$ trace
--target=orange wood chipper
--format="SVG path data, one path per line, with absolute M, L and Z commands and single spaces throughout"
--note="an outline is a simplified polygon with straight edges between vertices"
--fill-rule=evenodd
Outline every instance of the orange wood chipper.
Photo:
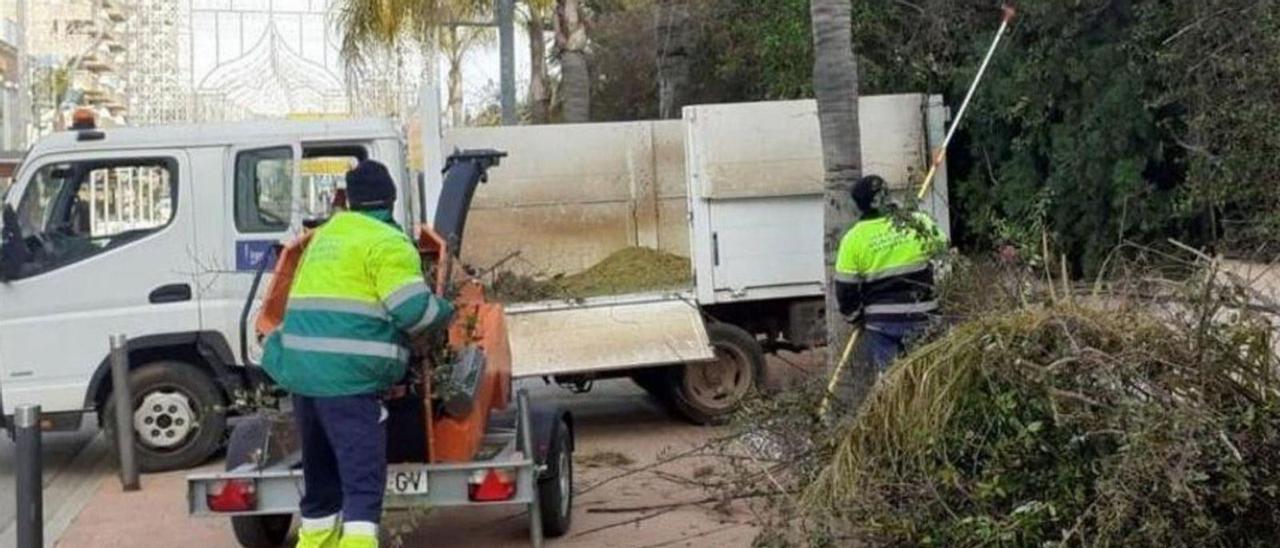
M 386 396 L 389 462 L 385 506 L 390 511 L 413 508 L 502 504 L 527 505 L 530 516 L 530 538 L 537 547 L 545 536 L 559 536 L 568 531 L 572 510 L 573 416 L 559 407 L 533 404 L 525 391 L 512 391 L 511 356 L 503 307 L 488 300 L 483 285 L 464 273 L 457 260 L 473 192 L 506 153 L 488 150 L 458 152 L 449 157 L 434 226 L 418 226 L 413 231 L 431 286 L 454 303 L 457 311 L 446 333 L 413 354 L 407 376 Z M 188 476 L 188 500 L 192 515 L 230 517 L 237 540 L 245 547 L 282 546 L 286 541 L 299 504 L 302 485 L 300 444 L 288 409 L 264 411 L 238 420 L 228 444 L 225 472 Z M 312 235 L 309 230 L 278 249 L 272 276 L 252 326 L 259 340 L 281 325 L 294 275 Z M 264 260 L 242 314 L 241 338 L 247 337 L 250 312 L 267 265 Z

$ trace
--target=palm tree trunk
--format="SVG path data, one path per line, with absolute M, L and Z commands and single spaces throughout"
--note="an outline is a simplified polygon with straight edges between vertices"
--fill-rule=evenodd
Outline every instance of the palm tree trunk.
M 591 86 L 587 56 L 588 45 L 586 16 L 581 0 L 557 0 L 556 19 L 556 42 L 561 61 L 561 84 L 564 101 L 563 116 L 565 122 L 574 123 L 589 122 L 591 109 Z
M 465 123 L 465 115 L 463 111 L 463 88 L 462 63 L 465 47 L 461 40 L 458 27 L 450 26 L 447 31 L 448 35 L 445 46 L 446 54 L 449 63 L 448 78 L 448 107 L 453 127 L 462 127 Z
M 682 108 L 688 101 L 690 77 L 691 22 L 689 0 L 660 0 L 658 8 L 655 12 L 657 19 L 655 26 L 657 50 L 657 65 L 659 96 L 659 117 L 663 119 L 674 119 L 680 117 Z
M 530 47 L 530 76 L 529 99 L 533 124 L 544 124 L 549 122 L 549 107 L 550 100 L 547 85 L 545 30 L 541 10 L 529 5 L 530 16 L 527 27 Z
M 810 5 L 815 49 L 814 88 L 818 106 L 825 172 L 824 256 L 827 273 L 827 363 L 830 370 L 835 368 L 852 330 L 839 313 L 832 281 L 837 250 L 843 234 L 855 220 L 855 211 L 849 192 L 853 184 L 861 176 L 861 158 L 858 113 L 858 78 L 856 61 L 852 47 L 851 0 L 811 0 Z M 875 374 L 863 364 L 847 363 L 844 377 L 853 390 L 844 392 L 855 402 L 863 398 Z

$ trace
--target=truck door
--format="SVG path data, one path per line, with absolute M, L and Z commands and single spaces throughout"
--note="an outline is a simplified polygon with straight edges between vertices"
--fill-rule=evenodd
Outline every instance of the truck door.
M 108 355 L 109 336 L 122 333 L 134 338 L 156 333 L 191 332 L 199 330 L 198 286 L 195 282 L 194 217 L 196 206 L 190 188 L 191 171 L 185 150 L 100 152 L 92 155 L 52 155 L 30 159 L 5 201 L 16 212 L 17 224 L 30 255 L 11 278 L 0 285 L 0 382 L 6 414 L 17 404 L 40 404 L 47 413 L 75 411 L 88 407 L 87 392 L 93 374 Z
M 232 148 L 228 150 L 224 172 L 229 180 L 222 183 L 225 207 L 218 213 L 222 218 L 223 263 L 228 267 L 212 283 L 213 293 L 203 304 L 206 325 L 224 334 L 238 362 L 246 351 L 254 363 L 260 349 L 251 333 L 245 340 L 247 348 L 242 348 L 240 337 L 240 316 L 255 273 L 265 260 L 268 264 L 263 284 L 269 281 L 273 246 L 300 233 L 304 215 L 299 206 L 302 190 L 299 183 L 301 148 L 298 142 L 282 142 Z

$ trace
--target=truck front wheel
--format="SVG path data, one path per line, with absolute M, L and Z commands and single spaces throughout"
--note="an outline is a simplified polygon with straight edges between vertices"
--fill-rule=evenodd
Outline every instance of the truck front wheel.
M 206 372 L 190 364 L 176 361 L 157 361 L 135 368 L 130 372 L 129 381 L 134 402 L 131 422 L 135 430 L 135 448 L 140 470 L 144 472 L 157 472 L 190 468 L 203 463 L 222 446 L 226 433 L 226 401 L 215 382 Z M 111 443 L 115 443 L 115 402 L 109 394 L 104 406 L 103 416 Z
M 763 373 L 765 365 L 764 351 L 758 341 L 748 332 L 736 326 L 723 323 L 707 324 L 707 332 L 715 354 L 714 361 L 685 364 L 671 368 L 670 379 L 673 405 L 680 414 L 697 424 L 717 424 L 725 422 L 737 409 Z

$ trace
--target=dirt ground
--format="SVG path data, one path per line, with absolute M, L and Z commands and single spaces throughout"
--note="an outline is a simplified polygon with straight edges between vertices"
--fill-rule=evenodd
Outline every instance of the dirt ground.
M 679 419 L 628 380 L 601 381 L 589 394 L 573 395 L 557 387 L 528 383 L 535 398 L 549 398 L 565 404 L 575 415 L 577 426 L 574 516 L 570 532 L 562 538 L 547 541 L 549 546 L 654 548 L 687 546 L 748 547 L 756 533 L 748 509 L 739 502 L 715 509 L 706 504 L 678 505 L 684 501 L 697 501 L 710 495 L 695 479 L 717 464 L 706 460 L 679 458 L 653 466 L 659 461 L 705 443 L 722 430 L 691 425 Z M 141 493 L 122 493 L 118 481 L 105 481 L 55 546 L 68 548 L 91 547 L 95 548 L 204 547 L 236 546 L 229 520 L 187 517 L 184 472 L 145 476 Z M 383 546 L 415 547 L 528 547 L 527 514 L 515 508 L 494 507 L 481 509 L 440 509 L 420 518 L 392 518 L 384 529 L 407 519 L 418 523 L 411 534 L 385 534 Z M 796 375 L 796 368 L 771 358 L 768 378 L 771 385 Z M 209 470 L 221 469 L 220 462 L 206 466 Z

